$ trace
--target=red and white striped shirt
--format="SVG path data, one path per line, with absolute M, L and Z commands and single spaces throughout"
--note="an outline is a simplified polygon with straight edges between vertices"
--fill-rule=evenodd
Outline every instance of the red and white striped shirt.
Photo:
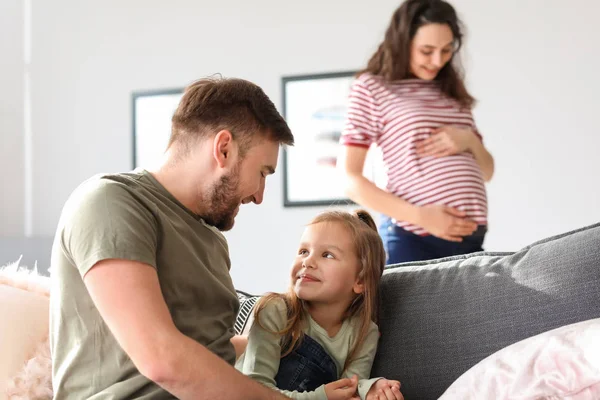
M 350 92 L 347 119 L 341 139 L 341 144 L 368 147 L 376 143 L 382 152 L 387 178 L 387 190 L 414 205 L 442 204 L 461 210 L 480 225 L 487 225 L 487 194 L 481 170 L 473 155 L 469 152 L 439 158 L 419 156 L 416 152 L 415 144 L 430 136 L 434 129 L 447 125 L 471 128 L 481 140 L 470 110 L 461 108 L 458 102 L 442 93 L 436 81 L 410 79 L 389 83 L 380 77 L 369 74 L 363 74 L 354 81 Z M 402 221 L 393 221 L 398 225 L 418 235 L 428 235 L 424 228 Z

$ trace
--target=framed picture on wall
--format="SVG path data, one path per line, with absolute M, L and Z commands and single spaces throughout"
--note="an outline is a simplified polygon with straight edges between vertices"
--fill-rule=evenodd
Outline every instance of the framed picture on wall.
M 343 182 L 336 167 L 338 156 L 343 147 L 339 143 L 342 130 L 345 123 L 349 93 L 355 75 L 354 71 L 310 75 L 288 76 L 282 78 L 282 97 L 283 115 L 295 137 L 295 145 L 283 149 L 283 173 L 284 207 L 315 206 L 326 206 L 336 204 L 354 204 L 344 194 Z M 364 173 L 367 178 L 376 181 L 376 173 L 381 171 L 381 156 L 377 147 L 371 147 L 367 156 Z
M 152 166 L 158 162 L 165 152 L 171 132 L 171 118 L 183 94 L 183 88 L 175 88 L 175 89 L 135 92 L 132 95 L 132 109 L 133 153 L 132 160 L 133 168 Z

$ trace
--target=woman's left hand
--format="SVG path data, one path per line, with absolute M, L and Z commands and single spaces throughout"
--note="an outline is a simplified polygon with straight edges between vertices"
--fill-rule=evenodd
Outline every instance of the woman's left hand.
M 476 135 L 471 129 L 452 126 L 444 126 L 434 130 L 429 138 L 423 140 L 416 145 L 417 154 L 421 156 L 432 156 L 438 158 L 452 155 L 468 151 L 470 151 L 473 141 L 477 139 Z
M 383 379 L 383 378 L 376 381 L 371 387 L 368 393 L 367 392 L 366 400 L 405 400 L 400 390 L 400 382 L 398 381 Z

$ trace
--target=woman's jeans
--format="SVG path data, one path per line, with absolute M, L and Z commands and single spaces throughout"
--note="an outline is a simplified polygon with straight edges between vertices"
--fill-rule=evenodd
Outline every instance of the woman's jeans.
M 338 379 L 338 374 L 336 364 L 322 346 L 308 335 L 304 335 L 300 345 L 295 348 L 292 352 L 281 359 L 278 372 L 275 378 L 277 388 L 281 390 L 305 392 L 303 391 L 313 391 L 322 385 L 332 382 Z
M 379 233 L 383 241 L 387 256 L 387 264 L 393 264 L 412 261 L 428 260 L 483 251 L 482 247 L 487 229 L 487 227 L 483 225 L 478 226 L 477 230 L 470 236 L 464 237 L 462 242 L 454 242 L 441 239 L 431 235 L 425 236 L 420 236 L 407 231 L 393 223 L 390 218 L 384 217 L 379 229 Z

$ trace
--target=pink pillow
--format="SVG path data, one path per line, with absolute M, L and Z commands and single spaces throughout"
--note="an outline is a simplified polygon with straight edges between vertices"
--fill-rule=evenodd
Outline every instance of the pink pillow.
M 544 400 L 557 399 L 582 400 L 600 399 L 600 318 L 564 326 L 521 341 L 498 351 L 480 362 L 467 371 L 451 385 L 439 400 L 463 399 L 495 399 Z

